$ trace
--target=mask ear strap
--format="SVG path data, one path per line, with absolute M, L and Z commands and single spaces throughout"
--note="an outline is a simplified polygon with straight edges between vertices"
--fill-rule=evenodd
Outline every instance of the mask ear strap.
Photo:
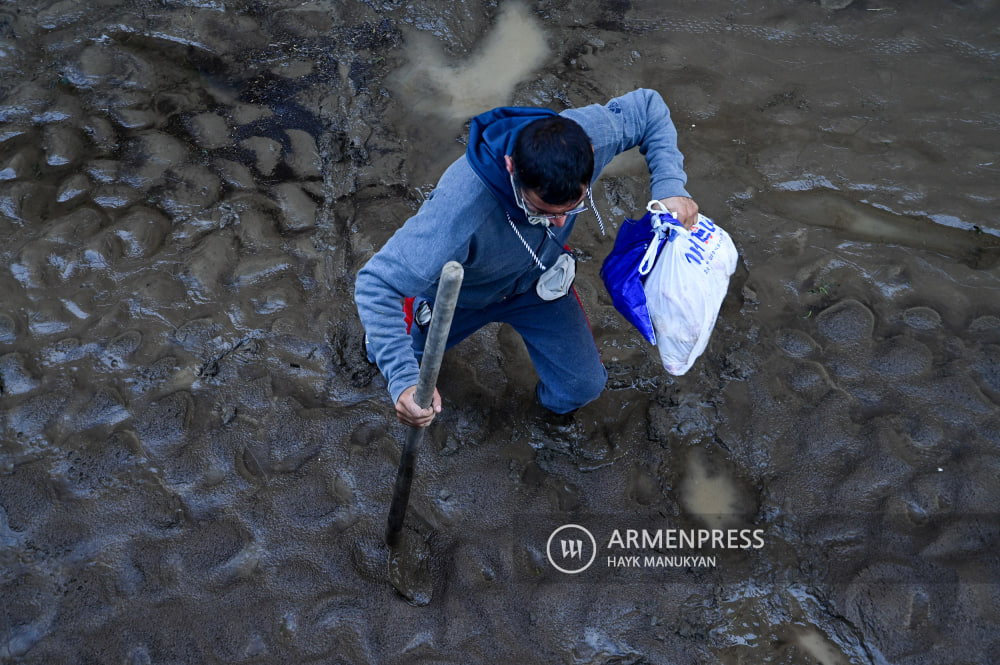
M 546 228 L 550 227 L 551 222 L 545 217 L 531 214 L 526 208 L 516 180 L 514 174 L 509 172 L 510 181 L 514 197 L 515 202 L 525 216 L 527 221 L 532 224 L 544 226 Z

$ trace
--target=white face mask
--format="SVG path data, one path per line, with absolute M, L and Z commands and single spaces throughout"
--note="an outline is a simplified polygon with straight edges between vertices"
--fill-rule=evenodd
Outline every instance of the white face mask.
M 510 180 L 516 204 L 526 214 L 529 223 L 542 226 L 546 228 L 551 226 L 553 218 L 569 217 L 578 214 L 587 210 L 588 206 L 585 201 L 571 210 L 559 214 L 532 212 L 528 209 L 521 194 L 520 190 L 515 181 L 512 173 L 509 173 Z M 590 197 L 590 190 L 588 187 L 587 196 Z
M 575 261 L 569 253 L 562 253 L 553 265 L 540 276 L 536 283 L 536 293 L 542 300 L 551 301 L 566 295 L 571 287 L 575 278 Z

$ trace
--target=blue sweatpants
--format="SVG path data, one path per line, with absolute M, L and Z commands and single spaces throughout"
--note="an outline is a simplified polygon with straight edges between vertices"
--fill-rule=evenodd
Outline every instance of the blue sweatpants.
M 536 389 L 540 404 L 556 413 L 568 413 L 596 399 L 604 389 L 607 379 L 607 372 L 601 361 L 596 344 L 584 311 L 574 291 L 556 300 L 544 301 L 532 290 L 481 309 L 456 309 L 446 347 L 451 348 L 490 322 L 508 323 L 521 335 L 539 377 Z M 420 359 L 426 338 L 415 324 L 411 331 L 415 353 Z

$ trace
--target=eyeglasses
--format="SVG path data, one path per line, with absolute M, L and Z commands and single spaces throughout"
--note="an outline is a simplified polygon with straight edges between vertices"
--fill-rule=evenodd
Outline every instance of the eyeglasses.
M 530 210 L 524 200 L 520 190 L 515 181 L 513 174 L 509 174 L 510 180 L 514 195 L 516 204 L 525 212 L 529 223 L 542 225 L 546 227 L 550 226 L 552 220 L 579 214 L 587 210 L 588 206 L 586 200 L 581 200 L 580 204 L 571 210 L 559 213 L 543 213 Z M 583 198 L 590 198 L 590 189 L 589 186 Z

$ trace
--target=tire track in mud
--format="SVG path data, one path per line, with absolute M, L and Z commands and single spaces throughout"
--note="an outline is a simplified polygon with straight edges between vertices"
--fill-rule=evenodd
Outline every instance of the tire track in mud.
M 960 38 L 944 36 L 937 38 L 910 37 L 898 38 L 875 38 L 848 34 L 835 27 L 809 25 L 797 30 L 737 23 L 721 19 L 698 19 L 675 17 L 664 17 L 655 19 L 635 18 L 624 18 L 621 26 L 626 30 L 636 32 L 662 31 L 711 36 L 721 35 L 757 41 L 779 46 L 823 46 L 888 56 L 906 56 L 931 53 L 950 52 L 969 58 L 994 63 L 1000 58 L 1000 51 L 976 45 Z

